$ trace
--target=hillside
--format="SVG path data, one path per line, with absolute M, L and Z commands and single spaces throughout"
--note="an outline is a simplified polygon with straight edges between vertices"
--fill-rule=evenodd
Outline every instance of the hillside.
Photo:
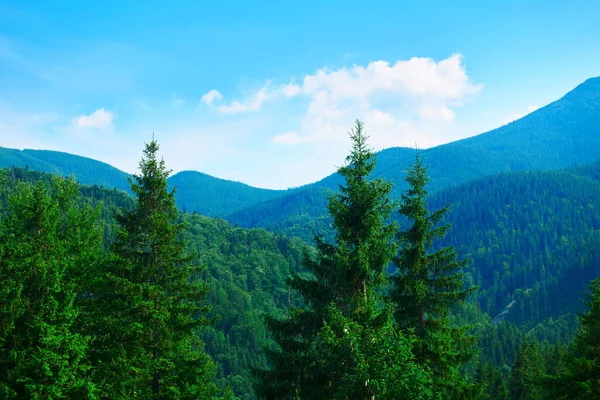
M 0 168 L 4 168 L 19 167 L 44 172 L 66 176 L 74 175 L 78 182 L 89 185 L 96 185 L 128 191 L 129 187 L 127 181 L 128 174 L 113 167 L 108 164 L 95 160 L 62 152 L 43 150 L 20 150 L 4 148 L 0 147 Z
M 268 341 L 262 318 L 263 313 L 272 313 L 282 309 L 290 300 L 290 294 L 285 284 L 285 280 L 291 270 L 298 270 L 306 245 L 299 240 L 286 238 L 261 229 L 245 229 L 231 227 L 226 221 L 195 214 L 184 214 L 182 218 L 187 226 L 182 238 L 187 241 L 187 250 L 198 255 L 197 262 L 206 265 L 203 280 L 208 283 L 210 288 L 206 301 L 212 307 L 210 317 L 219 317 L 217 324 L 204 329 L 204 338 L 207 350 L 218 363 L 218 383 L 223 387 L 229 385 L 240 399 L 252 399 L 250 372 L 252 366 L 265 366 L 266 361 L 262 348 Z M 122 191 L 94 186 L 81 186 L 82 201 L 100 207 L 100 219 L 105 231 L 105 244 L 110 244 L 113 238 L 114 213 L 119 207 L 128 208 L 134 206 L 133 198 Z M 14 168 L 0 170 L 0 222 L 4 219 L 8 198 L 19 182 L 50 181 L 52 175 L 35 171 Z
M 514 361 L 518 345 L 529 331 L 542 339 L 567 340 L 573 329 L 573 318 L 567 315 L 581 309 L 581 292 L 590 279 L 600 274 L 600 217 L 598 199 L 600 195 L 600 161 L 593 164 L 556 171 L 520 172 L 498 174 L 439 191 L 430 198 L 431 209 L 450 202 L 454 203 L 446 221 L 452 223 L 452 230 L 443 243 L 456 245 L 462 255 L 471 259 L 466 282 L 479 286 L 474 307 L 466 309 L 468 319 L 476 321 L 478 335 L 484 346 L 483 357 L 499 366 Z M 261 317 L 264 312 L 276 313 L 295 298 L 283 283 L 290 270 L 298 270 L 305 245 L 299 240 L 291 239 L 260 229 L 245 229 L 230 226 L 226 221 L 193 214 L 182 215 L 187 227 L 184 233 L 189 251 L 198 253 L 199 261 L 208 266 L 204 278 L 211 288 L 206 302 L 213 307 L 212 316 L 221 316 L 216 325 L 208 328 L 203 335 L 208 351 L 218 363 L 218 377 L 220 386 L 230 385 L 239 398 L 250 399 L 250 367 L 266 365 L 262 347 L 269 342 Z M 133 200 L 122 191 L 84 185 L 81 190 L 85 200 L 101 206 L 106 242 L 110 242 L 112 235 L 112 214 L 116 207 L 131 207 Z M 7 184 L 0 186 L 0 209 L 17 181 L 49 180 L 48 174 L 18 169 L 6 170 Z M 494 325 L 491 320 L 509 304 L 513 305 L 503 319 L 516 323 L 520 328 L 507 324 Z M 313 221 L 312 229 L 322 234 L 327 221 Z M 306 204 L 311 198 L 301 198 Z
M 517 303 L 506 316 L 508 320 L 519 323 L 537 321 L 577 309 L 580 303 L 580 293 L 590 279 L 600 275 L 600 169 L 600 160 L 592 164 L 553 171 L 525 171 L 496 174 L 432 193 L 429 202 L 431 210 L 449 203 L 453 204 L 446 220 L 453 225 L 451 232 L 441 244 L 456 246 L 462 254 L 472 260 L 469 269 L 469 279 L 472 284 L 479 286 L 478 299 L 481 309 L 494 317 L 515 299 Z M 310 240 L 313 232 L 328 234 L 330 219 L 325 215 L 318 218 L 310 217 L 320 210 L 326 210 L 322 189 L 314 188 L 268 202 L 288 218 L 277 220 L 257 205 L 249 208 L 250 212 L 234 214 L 231 218 L 240 222 L 267 227 L 276 231 Z M 290 215 L 296 208 L 301 212 Z M 253 219 L 242 220 L 246 215 Z
M 452 204 L 446 221 L 452 224 L 451 232 L 440 245 L 454 245 L 466 257 L 471 259 L 469 280 L 479 287 L 477 298 L 482 311 L 494 317 L 514 300 L 514 304 L 504 318 L 519 323 L 530 323 L 579 309 L 581 302 L 580 294 L 590 280 L 600 275 L 600 180 L 600 161 L 583 167 L 554 171 L 520 172 L 489 176 L 439 192 L 430 198 L 430 209 L 436 209 L 448 203 Z
M 221 216 L 282 195 L 286 191 L 281 191 L 256 188 L 245 184 L 216 178 L 209 175 L 194 171 L 182 171 L 169 178 L 170 185 L 176 187 L 176 199 L 178 207 L 183 211 L 195 211 L 208 216 Z
M 251 205 L 282 195 L 286 191 L 280 191 L 256 188 L 240 183 L 217 178 L 195 171 L 183 171 L 170 177 L 169 183 L 177 188 L 177 206 L 183 210 L 196 211 L 209 216 L 223 215 L 234 212 Z M 10 168 L 15 167 L 65 176 L 74 176 L 79 183 L 86 185 L 97 185 L 112 189 L 113 188 L 129 192 L 128 174 L 108 164 L 88 158 L 61 152 L 44 150 L 19 150 L 0 147 L 0 168 Z
M 589 163 L 600 158 L 600 77 L 587 80 L 560 99 L 518 120 L 484 134 L 421 151 L 428 166 L 431 178 L 430 193 L 485 176 L 503 172 L 535 170 L 552 170 Z M 326 212 L 325 208 L 317 205 L 324 204 L 327 190 L 336 190 L 339 177 L 334 174 L 318 182 L 298 189 L 307 193 L 300 195 L 296 193 L 269 200 L 225 216 L 228 221 L 246 227 L 263 227 L 270 230 L 298 235 L 306 240 L 310 240 L 310 233 L 298 226 L 301 220 L 308 221 L 322 219 Z M 405 148 L 392 148 L 378 152 L 378 165 L 373 175 L 394 182 L 393 197 L 398 199 L 405 187 L 403 182 L 404 172 L 414 158 L 414 150 Z M 302 204 L 302 198 L 310 198 L 310 204 Z M 281 213 L 283 203 L 287 210 Z M 324 200 L 317 200 L 320 195 Z M 262 215 L 259 220 L 255 215 Z

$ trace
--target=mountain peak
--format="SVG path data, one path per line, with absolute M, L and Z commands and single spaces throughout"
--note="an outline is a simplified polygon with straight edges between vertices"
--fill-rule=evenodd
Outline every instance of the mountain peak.
M 600 76 L 596 77 L 589 78 L 586 80 L 575 89 L 575 91 L 578 87 L 587 86 L 592 86 L 596 88 L 596 89 L 600 88 Z
M 594 77 L 586 80 L 582 83 L 577 86 L 572 90 L 566 94 L 563 98 L 569 100 L 576 98 L 590 99 L 593 98 L 600 98 L 600 77 Z

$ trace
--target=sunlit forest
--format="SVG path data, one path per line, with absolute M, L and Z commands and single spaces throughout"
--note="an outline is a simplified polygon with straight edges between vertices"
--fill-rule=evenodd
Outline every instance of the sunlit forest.
M 600 295 L 600 216 L 597 199 L 600 192 L 600 162 L 550 171 L 529 171 L 494 174 L 444 189 L 431 190 L 429 166 L 425 153 L 413 149 L 411 163 L 402 177 L 404 190 L 396 197 L 393 182 L 375 174 L 379 154 L 372 152 L 363 124 L 358 120 L 350 135 L 353 146 L 337 176 L 338 188 L 327 193 L 293 190 L 288 200 L 327 211 L 306 225 L 296 218 L 281 232 L 237 226 L 224 219 L 177 207 L 178 186 L 169 183 L 168 161 L 158 157 L 160 145 L 152 139 L 143 150 L 138 173 L 129 178 L 129 190 L 80 183 L 73 177 L 16 167 L 3 169 L 0 194 L 0 399 L 42 398 L 319 399 L 591 399 L 600 397 L 599 329 Z M 276 209 L 281 216 L 290 210 L 283 204 Z

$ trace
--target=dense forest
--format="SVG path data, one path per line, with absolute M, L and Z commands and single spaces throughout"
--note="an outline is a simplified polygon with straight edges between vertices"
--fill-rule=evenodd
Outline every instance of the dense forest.
M 276 232 L 238 227 L 225 220 L 177 208 L 177 192 L 165 163 L 157 158 L 158 143 L 147 143 L 138 174 L 130 178 L 128 192 L 96 185 L 80 185 L 72 179 L 16 167 L 3 170 L 0 189 L 0 398 L 78 398 L 383 399 L 543 399 L 591 399 L 600 397 L 598 352 L 600 296 L 600 216 L 597 199 L 600 192 L 600 162 L 560 170 L 495 174 L 442 190 L 431 185 L 430 153 L 410 151 L 411 162 L 402 176 L 402 189 L 377 172 L 379 157 L 370 148 L 361 122 L 351 131 L 352 151 L 336 175 L 328 178 L 338 186 L 324 198 L 322 185 L 281 195 L 244 189 L 255 202 L 254 220 L 276 225 Z M 260 201 L 277 201 L 277 210 L 285 221 L 260 213 Z M 231 204 L 252 203 L 247 197 L 233 200 Z M 314 219 L 313 209 L 326 210 Z
M 218 361 L 216 378 L 221 387 L 230 387 L 242 398 L 251 398 L 250 366 L 265 366 L 266 360 L 262 351 L 267 339 L 262 317 L 263 313 L 273 312 L 288 304 L 290 293 L 284 284 L 289 271 L 298 269 L 303 254 L 308 247 L 298 239 L 291 239 L 260 229 L 245 229 L 231 227 L 225 220 L 209 218 L 195 213 L 180 215 L 179 219 L 185 223 L 186 228 L 179 236 L 187 242 L 186 252 L 196 255 L 195 263 L 207 265 L 200 278 L 209 285 L 206 302 L 212 306 L 206 316 L 219 319 L 201 332 L 207 351 Z M 107 248 L 115 238 L 114 215 L 120 209 L 131 209 L 135 203 L 134 199 L 122 191 L 94 186 L 79 186 L 79 195 L 74 199 L 78 206 L 88 205 L 98 209 L 98 223 L 103 234 L 103 247 Z M 4 171 L 3 187 L 0 191 L 0 213 L 6 218 L 9 210 L 9 197 L 23 185 L 34 185 L 41 181 L 49 189 L 52 185 L 52 175 L 24 169 L 14 168 Z

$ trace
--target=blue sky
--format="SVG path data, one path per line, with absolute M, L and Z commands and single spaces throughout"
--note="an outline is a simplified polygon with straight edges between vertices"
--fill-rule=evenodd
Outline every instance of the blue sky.
M 270 1 L 52 1 L 0 1 L 0 147 L 61 150 L 102 160 L 128 172 L 135 172 L 143 146 L 155 133 L 167 165 L 175 171 L 194 170 L 260 187 L 285 188 L 315 181 L 333 172 L 343 162 L 348 150 L 347 133 L 357 118 L 363 119 L 374 149 L 416 145 L 425 148 L 481 133 L 506 123 L 561 97 L 585 79 L 600 75 L 600 2 L 592 0 L 530 1 L 312 1 L 292 2 Z

